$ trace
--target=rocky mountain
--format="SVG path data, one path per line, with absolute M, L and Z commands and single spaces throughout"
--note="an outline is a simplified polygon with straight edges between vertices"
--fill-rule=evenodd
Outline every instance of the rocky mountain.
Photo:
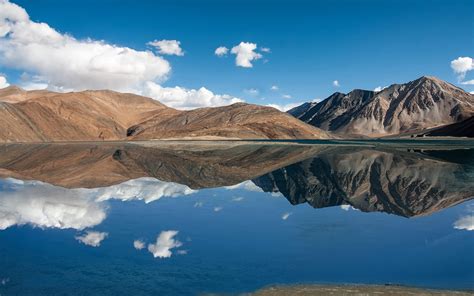
M 240 103 L 223 107 L 197 109 L 189 111 L 181 111 L 170 108 L 152 99 L 132 94 L 109 91 L 88 91 L 64 93 L 45 91 L 28 91 L 12 86 L 0 90 L 0 142 L 31 142 L 117 140 L 212 137 L 274 139 L 308 138 L 313 139 L 330 137 L 327 133 L 302 122 L 287 114 L 272 108 Z
M 455 86 L 434 77 L 424 76 L 416 80 L 403 84 L 394 84 L 378 92 L 356 89 L 347 94 L 341 93 L 335 93 L 320 103 L 306 103 L 288 111 L 288 113 L 314 126 L 333 133 L 342 137 L 380 137 L 420 131 L 426 129 L 462 121 L 474 115 L 474 96 Z
M 267 192 L 278 192 L 282 194 L 293 204 L 307 203 L 316 208 L 344 205 L 350 206 L 365 212 L 379 211 L 406 217 L 426 215 L 473 198 L 472 175 L 474 171 L 474 164 L 465 161 L 474 159 L 474 150 L 435 151 L 421 152 L 407 152 L 395 150 L 376 150 L 368 148 L 347 148 L 342 147 L 323 151 L 311 158 L 277 170 L 253 180 L 255 184 Z

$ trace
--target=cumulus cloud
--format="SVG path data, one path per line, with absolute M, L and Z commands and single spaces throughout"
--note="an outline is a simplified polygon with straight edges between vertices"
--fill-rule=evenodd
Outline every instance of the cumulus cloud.
M 153 82 L 146 82 L 143 94 L 158 100 L 168 106 L 179 109 L 188 109 L 215 106 L 222 106 L 244 101 L 242 99 L 225 94 L 222 95 L 216 94 L 204 87 L 199 88 L 198 90 L 194 89 L 188 89 L 177 86 L 175 87 L 163 87 Z
M 214 207 L 213 211 L 214 209 L 214 212 L 219 212 L 224 209 L 222 208 L 224 207 L 219 206 L 218 207 Z
M 0 182 L 0 186 L 5 189 L 0 196 L 0 231 L 12 226 L 29 224 L 35 227 L 45 228 L 74 229 L 80 230 L 100 224 L 106 217 L 105 206 L 96 202 L 89 196 L 84 196 L 79 190 L 71 190 L 35 181 L 29 181 L 25 182 L 13 179 L 6 179 Z
M 162 231 L 157 238 L 156 243 L 148 245 L 148 251 L 153 254 L 154 258 L 168 258 L 172 256 L 172 249 L 182 246 L 182 243 L 174 238 L 178 233 L 178 231 L 172 230 Z
M 155 40 L 153 41 L 147 43 L 147 44 L 156 48 L 160 54 L 170 55 L 183 56 L 184 52 L 180 46 L 181 42 L 176 40 Z
M 111 199 L 116 199 L 124 201 L 137 200 L 142 200 L 148 203 L 155 201 L 163 197 L 175 197 L 192 194 L 196 192 L 187 186 L 178 183 L 161 181 L 150 177 L 146 177 L 127 181 L 119 184 L 108 187 L 87 190 L 83 189 L 84 191 L 88 191 L 95 196 L 95 201 L 103 201 Z
M 254 88 L 249 88 L 251 89 L 245 89 L 244 91 L 248 94 L 252 96 L 256 96 L 259 95 L 260 91 L 258 89 Z
M 281 217 L 282 220 L 287 220 L 292 213 L 288 212 L 284 213 L 283 213 Z
M 464 81 L 459 84 L 466 85 L 474 85 L 474 80 L 467 80 L 469 81 Z
M 224 46 L 219 46 L 221 47 L 216 48 L 215 53 L 214 51 L 215 55 L 216 55 L 220 57 L 227 55 L 229 50 L 228 48 Z
M 137 200 L 142 200 L 148 203 L 164 197 L 174 197 L 192 194 L 196 191 L 184 185 L 171 182 L 166 182 L 150 178 L 140 178 L 108 187 L 92 189 L 68 189 L 36 181 L 24 181 L 12 179 L 0 180 L 0 188 L 5 189 L 0 196 L 0 231 L 15 225 L 23 225 L 28 224 L 34 227 L 46 228 L 73 229 L 81 230 L 98 225 L 107 217 L 105 200 L 116 199 L 124 201 Z
M 283 112 L 285 112 L 289 110 L 302 104 L 304 103 L 302 102 L 295 102 L 297 103 L 282 104 L 284 105 L 276 104 L 268 104 L 265 106 L 272 107 L 279 110 Z
M 375 92 L 379 92 L 386 88 L 387 88 L 387 86 L 381 87 L 383 86 L 379 86 L 375 88 L 374 91 Z
M 253 181 L 248 180 L 234 185 L 228 186 L 223 187 L 228 190 L 241 189 L 247 190 L 248 191 L 259 192 L 263 192 L 263 190 L 252 182 Z
M 468 93 L 473 94 L 474 94 L 474 91 L 471 91 Z
M 141 240 L 134 240 L 133 245 L 135 249 L 140 250 L 144 249 L 145 247 L 145 242 Z
M 334 80 L 332 84 L 333 84 L 334 87 L 340 87 L 340 84 L 338 80 Z
M 0 89 L 8 87 L 10 85 L 7 81 L 6 77 L 5 77 L 1 75 L 0 76 Z
M 272 85 L 270 89 L 273 91 L 275 91 L 279 90 L 279 87 L 276 85 Z
M 122 91 L 127 91 L 138 88 L 143 82 L 164 79 L 171 70 L 169 63 L 161 57 L 155 55 L 149 51 L 138 51 L 127 47 L 123 47 L 91 39 L 79 40 L 69 35 L 60 33 L 47 24 L 32 21 L 24 9 L 6 0 L 0 0 L 0 65 L 29 72 L 38 76 L 50 86 L 54 87 L 79 90 L 84 89 L 110 89 Z
M 104 232 L 90 231 L 86 231 L 84 234 L 76 236 L 75 239 L 84 244 L 90 246 L 95 247 L 99 247 L 101 243 L 108 235 L 108 233 Z
M 473 70 L 474 68 L 474 60 L 470 57 L 458 57 L 458 58 L 452 61 L 451 62 L 451 67 L 456 74 L 458 74 L 458 77 L 461 81 L 465 76 L 467 72 Z
M 270 53 L 271 51 L 271 49 L 267 47 L 262 47 L 261 46 L 260 51 L 267 53 Z
M 253 67 L 252 61 L 262 58 L 262 56 L 260 53 L 256 52 L 257 46 L 257 44 L 248 42 L 240 42 L 240 44 L 232 48 L 231 51 L 232 54 L 236 55 L 236 59 L 235 61 L 236 65 L 242 67 L 246 68 L 250 68 Z
M 457 220 L 454 224 L 454 228 L 457 229 L 463 230 L 474 231 L 474 215 L 471 213 L 470 215 L 464 216 Z

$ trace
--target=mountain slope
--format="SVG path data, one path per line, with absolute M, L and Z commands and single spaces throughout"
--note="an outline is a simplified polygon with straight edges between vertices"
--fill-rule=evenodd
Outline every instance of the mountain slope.
M 437 137 L 441 136 L 442 137 L 450 136 L 451 137 L 474 137 L 474 116 L 469 118 L 462 121 L 447 125 L 433 129 L 423 133 L 423 135 Z
M 347 94 L 335 93 L 323 101 L 317 104 L 305 104 L 288 111 L 299 119 L 319 128 L 345 136 L 362 136 L 377 137 L 412 132 L 460 121 L 470 117 L 474 114 L 474 96 L 455 86 L 436 78 L 424 76 L 418 79 L 405 84 L 395 84 L 378 92 L 363 90 L 355 90 Z
M 235 104 L 227 107 L 197 109 L 190 111 L 181 111 L 170 108 L 153 99 L 131 94 L 108 91 L 90 91 L 63 93 L 58 93 L 47 91 L 26 91 L 16 87 L 0 88 L 0 142 L 26 142 L 120 140 L 175 138 L 180 137 L 209 137 L 258 138 L 329 138 L 327 133 L 304 123 L 287 114 L 272 108 L 245 104 Z

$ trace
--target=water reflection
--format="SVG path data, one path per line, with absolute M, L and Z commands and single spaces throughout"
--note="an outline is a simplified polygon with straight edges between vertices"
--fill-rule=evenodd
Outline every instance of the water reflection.
M 353 207 L 365 212 L 380 211 L 406 217 L 426 215 L 457 204 L 472 198 L 474 191 L 472 184 L 474 180 L 474 149 L 438 150 L 415 150 L 327 145 L 255 144 L 144 144 L 101 145 L 87 144 L 70 145 L 64 144 L 18 145 L 0 145 L 0 176 L 24 180 L 38 180 L 42 182 L 4 181 L 1 202 L 4 206 L 1 228 L 35 219 L 35 224 L 45 226 L 71 227 L 78 229 L 100 222 L 103 218 L 96 206 L 90 204 L 86 201 L 102 202 L 110 199 L 154 201 L 164 196 L 178 196 L 192 194 L 196 189 L 224 186 L 228 189 L 243 188 L 281 194 L 287 198 L 292 205 L 307 203 L 316 208 L 335 206 Z M 33 205 L 41 208 L 42 217 L 35 214 L 30 218 L 26 218 L 33 210 L 21 214 L 19 209 L 25 209 Z M 73 218 L 66 222 L 62 215 Z
M 473 197 L 473 149 L 397 149 L 387 146 L 312 145 L 240 143 L 186 143 L 10 145 L 0 146 L 0 279 L 7 279 L 0 289 L 2 295 L 36 295 L 93 293 L 98 286 L 112 294 L 192 295 L 201 292 L 248 292 L 272 283 L 396 283 L 429 287 L 472 288 L 473 264 L 473 202 L 454 206 Z M 427 216 L 420 219 L 400 219 L 421 215 Z

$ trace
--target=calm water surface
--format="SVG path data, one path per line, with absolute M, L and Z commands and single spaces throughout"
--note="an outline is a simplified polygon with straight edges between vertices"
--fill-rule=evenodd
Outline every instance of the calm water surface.
M 315 144 L 311 145 L 242 143 L 143 143 L 139 144 L 84 144 L 0 145 L 0 295 L 191 295 L 209 293 L 239 293 L 252 291 L 273 284 L 320 283 L 398 284 L 445 289 L 474 289 L 474 175 L 474 149 L 460 145 L 445 147 L 421 144 L 416 147 L 368 144 L 361 146 Z

